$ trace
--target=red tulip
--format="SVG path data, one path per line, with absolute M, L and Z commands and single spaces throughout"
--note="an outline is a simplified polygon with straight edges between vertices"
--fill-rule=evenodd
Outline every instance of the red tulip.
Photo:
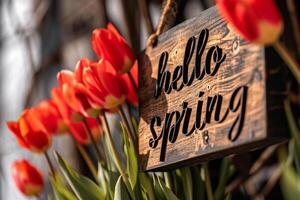
M 43 190 L 44 186 L 44 182 L 42 174 L 36 167 L 31 164 L 26 160 L 20 160 L 14 162 L 11 167 L 12 177 L 17 187 L 24 195 L 28 196 L 32 196 L 37 195 Z
M 107 29 L 96 29 L 93 31 L 92 38 L 92 45 L 94 50 L 100 59 L 104 59 L 109 61 L 117 72 L 118 73 L 124 73 L 129 72 L 133 64 L 135 59 L 134 55 L 129 46 L 126 42 L 124 38 L 120 35 L 116 28 L 110 23 L 107 25 Z
M 21 115 L 18 121 L 16 122 L 7 122 L 7 125 L 11 132 L 15 135 L 20 146 L 33 152 L 41 153 L 44 152 L 50 147 L 51 143 L 51 137 L 44 126 L 31 109 L 26 109 Z
M 281 16 L 279 11 L 273 0 L 216 0 L 220 13 L 225 19 L 235 26 L 235 27 L 247 40 L 262 44 L 270 44 L 276 41 L 280 35 L 283 28 L 283 24 Z
M 74 136 L 75 140 L 81 144 L 89 144 L 91 140 L 90 139 L 85 126 L 84 123 L 85 122 L 81 122 L 73 123 L 72 122 L 68 124 L 72 135 Z M 100 139 L 102 135 L 102 131 L 99 126 L 96 119 L 94 118 L 88 118 L 84 119 L 86 120 L 88 127 L 91 132 L 93 137 L 96 141 Z
M 128 75 L 126 74 L 122 75 L 122 76 L 126 83 L 127 89 L 128 87 L 128 92 L 127 101 L 131 104 L 136 107 L 138 106 L 138 97 L 137 92 L 131 82 Z M 134 80 L 136 86 L 137 85 L 138 87 L 138 63 L 136 60 L 130 72 Z
M 34 113 L 44 126 L 46 129 L 48 133 L 53 134 L 63 133 L 67 131 L 68 129 L 58 110 L 57 106 L 54 104 L 53 100 L 45 100 L 41 102 L 38 105 L 33 108 L 32 109 Z
M 77 81 L 73 72 L 67 70 L 63 70 L 57 74 L 57 78 L 64 97 L 66 103 L 75 111 L 80 113 L 86 117 L 97 117 L 99 114 L 99 109 L 92 108 L 90 103 L 89 102 L 88 97 L 88 93 L 86 89 L 83 85 L 83 84 Z
M 85 58 L 77 66 L 75 70 L 75 75 L 77 78 L 77 80 L 81 80 L 87 90 L 89 98 L 89 101 L 94 108 L 101 108 L 109 110 L 114 110 L 124 103 L 128 94 L 128 90 L 125 82 L 121 75 L 117 74 L 111 64 L 107 61 L 103 59 L 100 60 L 99 63 L 93 62 L 88 62 Z
M 83 116 L 79 113 L 72 109 L 66 102 L 64 98 L 63 92 L 62 92 L 61 88 L 53 88 L 51 92 L 52 99 L 59 111 L 64 120 L 67 121 L 78 122 L 83 120 Z
M 79 142 L 81 144 L 88 144 L 90 143 L 90 139 L 87 133 L 87 131 L 84 125 L 83 121 L 84 119 L 82 115 L 75 111 L 67 104 L 65 99 L 64 98 L 61 88 L 53 88 L 52 91 L 52 98 L 57 106 L 65 121 L 69 129 L 70 133 L 74 136 L 75 140 Z M 95 139 L 99 138 L 102 134 L 102 132 L 99 127 L 96 119 L 90 117 L 86 117 L 85 121 L 86 120 L 89 127 Z

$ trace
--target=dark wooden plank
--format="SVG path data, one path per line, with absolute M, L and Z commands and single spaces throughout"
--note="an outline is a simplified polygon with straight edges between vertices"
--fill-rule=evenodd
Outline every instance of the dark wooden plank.
M 265 68 L 264 50 L 263 46 L 246 43 L 218 14 L 215 6 L 201 13 L 199 17 L 191 19 L 171 29 L 160 36 L 156 47 L 146 49 L 140 61 L 140 114 L 141 118 L 139 126 L 139 152 L 142 170 L 162 170 L 197 162 L 241 151 L 247 151 L 251 149 L 264 146 L 278 141 L 269 139 L 267 128 Z M 163 52 L 168 52 L 168 58 L 165 70 L 160 71 L 170 72 L 171 80 L 174 75 L 174 70 L 184 63 L 184 57 L 188 52 L 186 48 L 188 41 L 194 40 L 194 50 L 188 66 L 188 77 L 192 76 L 195 65 L 203 70 L 206 62 L 211 60 L 211 68 L 207 67 L 205 76 L 196 78 L 190 84 L 186 84 L 180 91 L 172 90 L 166 93 L 163 86 L 161 94 L 154 97 L 160 79 L 158 75 L 159 65 Z M 169 137 L 173 134 L 165 128 L 164 134 L 160 134 L 168 118 L 177 110 L 179 129 L 177 139 L 171 141 Z M 199 37 L 200 33 L 208 35 L 206 46 L 200 60 L 202 65 L 196 65 L 197 55 L 198 41 L 204 42 L 206 37 Z M 206 123 L 205 127 L 197 129 L 189 135 L 184 135 L 184 127 L 191 130 L 196 121 Z M 184 122 L 187 118 L 188 109 L 183 109 L 183 102 L 186 102 L 188 108 L 192 109 L 188 125 L 184 126 Z M 203 102 L 201 120 L 196 116 L 197 108 Z M 220 66 L 215 75 L 211 74 L 215 69 L 215 61 L 220 61 Z M 171 126 L 175 124 L 176 113 L 169 120 Z M 218 102 L 221 106 L 219 120 L 216 113 Z M 177 82 L 178 89 L 183 82 L 182 76 Z M 151 121 L 158 138 L 151 131 Z M 209 101 L 212 108 L 212 112 L 207 112 Z M 228 116 L 222 121 L 221 119 L 228 110 Z M 154 119 L 162 121 L 160 127 Z M 240 124 L 242 131 L 237 131 Z M 209 52 L 213 52 L 210 60 Z M 166 153 L 161 149 L 166 148 Z M 210 120 L 209 113 L 212 115 Z M 233 131 L 229 130 L 234 127 Z

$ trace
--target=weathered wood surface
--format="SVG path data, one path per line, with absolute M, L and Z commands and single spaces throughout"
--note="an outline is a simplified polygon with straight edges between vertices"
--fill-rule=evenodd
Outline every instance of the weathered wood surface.
M 187 163 L 192 163 L 205 160 L 212 157 L 218 157 L 263 146 L 274 141 L 268 140 L 266 104 L 264 47 L 247 43 L 219 16 L 215 6 L 203 12 L 197 17 L 189 20 L 171 29 L 160 36 L 156 47 L 146 49 L 145 53 L 140 60 L 140 108 L 139 141 L 139 151 L 141 170 L 161 170 L 181 166 Z M 220 94 L 223 98 L 221 110 L 221 117 L 225 113 L 235 90 L 240 87 L 248 87 L 245 118 L 241 133 L 234 141 L 229 139 L 228 134 L 235 121 L 242 111 L 241 105 L 236 112 L 230 112 L 223 122 L 214 119 L 215 111 L 211 113 L 211 121 L 201 130 L 197 129 L 187 136 L 182 134 L 183 119 L 181 123 L 177 140 L 173 144 L 167 139 L 165 158 L 161 159 L 162 136 L 155 148 L 150 148 L 149 141 L 153 136 L 150 130 L 150 121 L 156 116 L 161 119 L 161 126 L 155 126 L 155 132 L 159 136 L 164 125 L 166 114 L 177 111 L 182 112 L 182 103 L 187 102 L 192 111 L 188 127 L 188 131 L 194 126 L 198 101 L 203 101 L 202 120 L 205 120 L 207 105 L 207 98 Z M 206 28 L 209 33 L 208 41 L 201 59 L 201 67 L 205 66 L 205 62 L 208 51 L 211 47 L 218 45 L 227 56 L 214 76 L 207 75 L 201 80 L 195 79 L 190 86 L 185 86 L 179 91 L 172 90 L 168 95 L 163 90 L 156 100 L 154 96 L 158 75 L 158 65 L 161 54 L 165 51 L 170 53 L 165 71 L 170 71 L 172 76 L 176 66 L 182 65 L 186 46 L 189 38 L 193 36 L 196 38 L 196 46 L 189 64 L 189 78 L 195 65 L 196 50 L 200 32 Z M 232 104 L 238 105 L 238 101 L 242 101 L 242 95 L 240 91 Z M 182 77 L 177 81 L 177 85 L 182 84 Z M 175 117 L 172 118 L 171 125 L 175 124 Z M 203 96 L 199 98 L 199 92 L 204 92 Z

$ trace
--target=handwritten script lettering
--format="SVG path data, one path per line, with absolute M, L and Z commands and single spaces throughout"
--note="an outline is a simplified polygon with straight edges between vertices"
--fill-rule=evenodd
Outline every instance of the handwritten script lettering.
M 150 125 L 150 129 L 152 136 L 149 140 L 149 147 L 156 148 L 161 140 L 160 155 L 160 162 L 165 161 L 168 142 L 175 143 L 177 139 L 180 129 L 183 136 L 189 136 L 192 134 L 196 134 L 198 130 L 202 131 L 206 128 L 208 124 L 215 123 L 223 123 L 230 115 L 234 115 L 232 124 L 227 135 L 227 139 L 233 142 L 237 140 L 241 134 L 245 119 L 246 108 L 247 102 L 248 86 L 241 86 L 234 89 L 231 94 L 223 96 L 219 94 L 211 95 L 205 95 L 205 91 L 196 91 L 195 98 L 197 102 L 195 110 L 190 107 L 188 102 L 182 102 L 181 111 L 166 112 L 164 121 L 158 116 L 151 117 Z M 185 49 L 182 65 L 175 66 L 173 73 L 167 70 L 168 61 L 169 57 L 169 53 L 165 51 L 161 54 L 158 64 L 158 71 L 154 97 L 158 98 L 162 93 L 169 94 L 173 91 L 180 91 L 185 87 L 191 86 L 194 81 L 200 81 L 206 77 L 214 77 L 222 66 L 226 56 L 222 48 L 217 45 L 210 47 L 207 51 L 205 59 L 204 66 L 200 66 L 209 35 L 208 29 L 204 29 L 199 33 L 198 41 L 194 36 L 188 39 Z M 195 55 L 195 64 L 192 68 L 190 64 L 194 53 Z M 191 116 L 195 116 L 195 122 L 190 122 Z M 228 98 L 227 105 L 224 105 L 224 98 Z M 157 133 L 156 128 L 161 127 L 160 133 Z

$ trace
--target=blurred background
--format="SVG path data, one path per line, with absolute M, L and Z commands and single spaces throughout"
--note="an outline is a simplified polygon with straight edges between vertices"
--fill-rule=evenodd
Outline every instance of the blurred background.
M 31 154 L 24 150 L 19 148 L 14 137 L 9 132 L 4 123 L 8 120 L 16 120 L 24 108 L 32 106 L 41 100 L 50 97 L 50 90 L 56 83 L 56 73 L 63 68 L 74 69 L 76 63 L 81 57 L 95 58 L 91 46 L 90 40 L 92 29 L 99 27 L 105 27 L 108 21 L 113 22 L 128 41 L 136 53 L 144 49 L 149 35 L 158 23 L 163 2 L 159 0 L 150 0 L 144 1 L 132 0 L 17 0 L 0 0 L 0 88 L 0 121 L 1 125 L 0 134 L 0 199 L 7 200 L 21 200 L 26 198 L 18 192 L 10 178 L 10 166 L 15 159 L 27 158 L 42 169 L 46 176 L 48 169 L 42 156 Z M 166 29 L 187 19 L 198 15 L 202 10 L 214 5 L 213 0 L 180 0 L 177 5 L 177 17 L 170 21 Z M 59 139 L 54 141 L 54 145 L 73 166 L 77 165 L 77 169 L 85 171 L 79 156 L 68 136 Z M 51 188 L 49 184 L 41 199 L 46 199 Z M 143 21 L 143 16 L 149 14 L 152 21 Z
M 80 58 L 87 57 L 91 59 L 97 59 L 91 48 L 91 33 L 94 28 L 103 27 L 110 21 L 117 27 L 137 54 L 146 47 L 147 40 L 149 36 L 157 26 L 163 5 L 163 0 L 34 0 L 0 0 L 0 123 L 0 200 L 21 200 L 26 199 L 16 188 L 10 177 L 10 167 L 12 162 L 17 159 L 26 158 L 43 170 L 45 176 L 48 172 L 48 168 L 42 156 L 29 153 L 18 146 L 15 139 L 6 127 L 5 122 L 9 120 L 16 120 L 24 108 L 34 105 L 44 98 L 49 98 L 51 88 L 56 85 L 56 73 L 62 69 L 74 69 L 75 65 Z M 230 190 L 240 189 L 233 199 L 248 199 L 258 191 L 266 192 L 266 199 L 282 199 L 282 195 L 278 180 L 280 176 L 276 154 L 277 145 L 265 149 L 233 157 L 233 163 L 238 172 L 234 180 L 225 189 Z M 174 11 L 177 17 L 169 17 L 165 30 L 185 20 L 199 15 L 201 11 L 214 5 L 214 0 L 178 0 Z M 69 162 L 84 174 L 88 171 L 69 137 L 65 134 L 58 141 L 55 137 L 53 148 L 57 149 Z M 300 14 L 300 0 L 277 0 L 280 9 L 286 11 L 282 13 L 285 21 L 285 33 L 281 39 L 297 57 L 300 63 L 300 55 L 297 56 L 297 48 L 293 39 L 291 16 L 287 11 L 287 3 L 292 1 L 296 2 L 296 11 Z M 221 160 L 210 161 L 211 176 L 214 184 L 217 178 Z M 295 88 L 297 95 L 294 99 L 294 112 L 299 112 L 299 87 Z M 270 50 L 275 56 L 273 60 L 278 66 L 284 66 L 283 62 L 272 49 L 267 49 L 267 54 Z M 48 195 L 51 191 L 51 187 L 48 180 L 46 189 L 41 198 L 46 200 Z M 252 165 L 256 169 L 255 174 L 250 178 Z M 239 196 L 243 192 L 249 194 L 249 197 L 245 195 Z M 240 187 L 242 182 L 246 182 L 245 187 Z M 298 178 L 300 175 L 300 167 L 298 166 Z M 114 123 L 112 117 L 109 123 Z M 299 20 L 299 15 L 295 15 Z

